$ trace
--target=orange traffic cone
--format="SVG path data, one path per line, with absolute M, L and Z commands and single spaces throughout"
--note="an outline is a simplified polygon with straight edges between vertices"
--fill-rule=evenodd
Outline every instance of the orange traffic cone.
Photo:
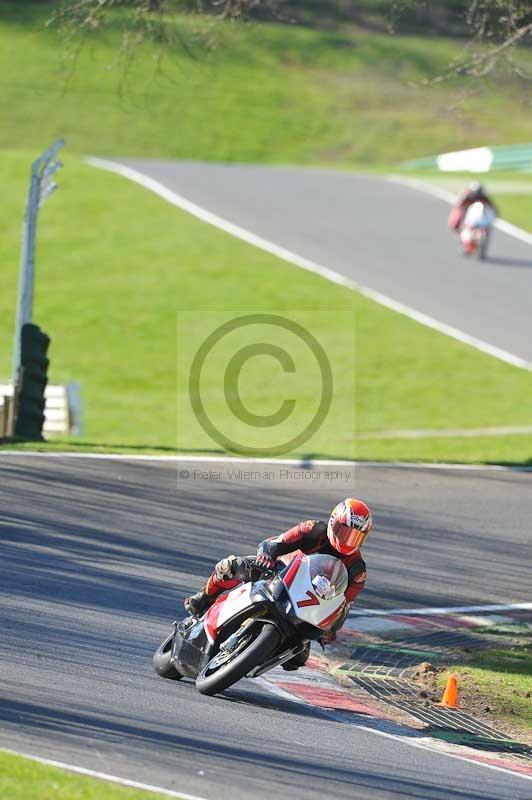
M 438 705 L 447 708 L 460 708 L 456 674 L 455 676 L 454 674 L 449 676 L 441 701 Z

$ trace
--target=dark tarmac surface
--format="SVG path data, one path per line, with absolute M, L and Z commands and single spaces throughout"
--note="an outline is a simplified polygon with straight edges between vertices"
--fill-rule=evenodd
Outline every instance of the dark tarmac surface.
M 1 618 L 0 745 L 209 798 L 254 798 L 270 800 L 274 794 L 299 798 L 418 798 L 422 800 L 524 800 L 532 798 L 532 784 L 523 778 L 429 752 L 322 715 L 270 694 L 262 684 L 244 680 L 222 697 L 202 698 L 190 683 L 159 680 L 151 666 L 152 651 L 165 634 L 185 594 L 198 587 L 216 559 L 230 552 L 252 552 L 257 541 L 303 518 L 324 517 L 347 487 L 299 480 L 178 480 L 175 463 L 0 455 L 0 596 Z M 530 523 L 532 516 L 532 473 L 422 470 L 360 466 L 350 489 L 374 506 L 376 526 L 364 550 L 368 566 L 368 586 L 358 607 L 380 608 L 523 602 L 529 601 Z
M 272 242 L 351 278 L 357 282 L 499 348 L 532 362 L 532 246 L 494 229 L 487 262 L 466 259 L 459 253 L 455 237 L 448 232 L 446 222 L 450 207 L 445 201 L 384 178 L 330 170 L 173 162 L 139 159 L 120 159 L 120 163 L 134 168 L 202 207 Z

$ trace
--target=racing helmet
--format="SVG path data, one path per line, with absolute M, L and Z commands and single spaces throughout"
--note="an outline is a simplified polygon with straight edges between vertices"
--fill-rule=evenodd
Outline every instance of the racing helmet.
M 334 549 L 344 555 L 351 555 L 363 544 L 372 527 L 372 515 L 370 509 L 363 501 L 353 498 L 348 498 L 341 502 L 333 509 L 328 523 L 327 534 L 330 543 Z
M 473 181 L 469 186 L 469 192 L 475 195 L 481 195 L 485 194 L 483 185 L 479 182 L 477 181 Z

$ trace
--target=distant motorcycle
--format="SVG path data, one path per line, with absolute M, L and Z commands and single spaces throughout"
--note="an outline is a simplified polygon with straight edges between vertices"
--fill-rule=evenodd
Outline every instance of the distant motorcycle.
M 321 554 L 305 555 L 299 552 L 283 558 L 287 563 L 279 562 L 273 571 L 260 570 L 254 559 L 243 559 L 250 578 L 260 573 L 258 580 L 250 580 L 221 595 L 201 618 L 191 617 L 174 623 L 174 630 L 160 645 L 153 655 L 154 668 L 161 677 L 176 680 L 186 677 L 193 678 L 200 693 L 210 695 L 223 691 L 245 676 L 253 678 L 303 653 L 311 640 L 320 640 L 339 618 L 346 607 L 344 593 L 349 582 L 345 565 L 338 558 Z
M 487 250 L 491 228 L 496 218 L 496 214 L 493 208 L 489 205 L 480 201 L 471 204 L 467 209 L 464 216 L 460 230 L 459 236 L 463 254 L 468 256 L 476 254 L 480 260 L 484 260 L 487 254 Z

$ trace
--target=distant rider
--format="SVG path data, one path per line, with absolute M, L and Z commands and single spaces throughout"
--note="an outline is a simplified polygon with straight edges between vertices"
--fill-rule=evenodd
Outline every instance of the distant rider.
M 218 595 L 232 589 L 245 580 L 256 579 L 260 576 L 261 568 L 272 569 L 278 558 L 298 550 L 306 554 L 317 553 L 333 556 L 343 561 L 348 573 L 348 585 L 345 593 L 346 605 L 332 629 L 322 637 L 325 642 L 333 640 L 347 617 L 350 604 L 364 587 L 366 576 L 366 566 L 359 550 L 372 528 L 372 516 L 369 507 L 362 501 L 349 497 L 333 509 L 328 523 L 314 520 L 303 521 L 276 537 L 267 539 L 260 543 L 251 569 L 248 559 L 232 555 L 218 562 L 203 589 L 197 593 L 185 599 L 184 605 L 187 612 L 195 616 L 203 615 L 213 603 Z M 309 656 L 310 641 L 304 652 L 282 666 L 289 670 L 303 666 Z
M 474 202 L 480 202 L 492 208 L 496 215 L 498 215 L 497 207 L 481 183 L 475 181 L 471 183 L 467 189 L 463 192 L 457 200 L 452 209 L 449 216 L 448 223 L 449 228 L 458 233 L 462 225 L 467 210 Z

